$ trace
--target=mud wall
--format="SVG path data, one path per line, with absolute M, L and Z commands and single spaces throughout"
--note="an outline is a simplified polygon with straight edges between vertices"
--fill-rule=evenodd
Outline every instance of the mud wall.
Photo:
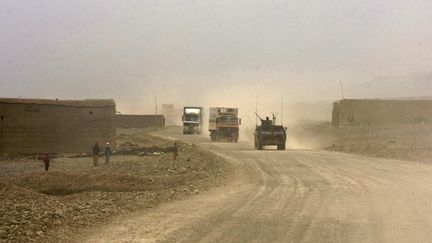
M 354 125 L 378 125 L 401 124 L 432 123 L 432 101 L 426 100 L 340 100 L 342 101 L 335 102 L 333 107 L 332 122 L 333 126 Z
M 102 146 L 108 141 L 115 147 L 115 130 L 114 123 L 115 105 L 111 107 L 83 107 L 42 104 L 8 104 L 0 103 L 0 153 L 42 153 L 46 152 L 55 153 L 71 152 L 69 153 L 86 152 L 90 152 L 93 144 L 97 141 Z
M 115 127 L 118 128 L 138 128 L 157 127 L 164 127 L 165 125 L 165 119 L 163 115 L 116 115 L 115 118 Z

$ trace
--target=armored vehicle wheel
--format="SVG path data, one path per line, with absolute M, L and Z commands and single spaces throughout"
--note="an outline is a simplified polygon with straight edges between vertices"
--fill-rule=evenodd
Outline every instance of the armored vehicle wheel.
M 277 145 L 277 149 L 280 150 L 285 150 L 285 143 L 284 143 Z

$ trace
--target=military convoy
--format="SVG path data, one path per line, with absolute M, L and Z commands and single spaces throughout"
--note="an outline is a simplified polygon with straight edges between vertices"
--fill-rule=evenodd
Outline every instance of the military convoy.
M 286 146 L 286 129 L 281 125 L 275 125 L 275 117 L 271 120 L 267 116 L 265 120 L 260 117 L 256 113 L 256 116 L 261 120 L 261 125 L 257 125 L 254 134 L 254 145 L 257 150 L 262 150 L 263 146 L 270 145 L 276 145 L 278 150 L 285 150 Z
M 238 116 L 238 108 L 218 107 L 211 107 L 209 110 L 209 123 L 210 141 L 221 141 L 238 142 L 239 136 L 239 127 L 241 124 L 241 120 Z M 264 120 L 255 113 L 261 122 L 261 124 L 256 126 L 254 134 L 254 145 L 257 150 L 262 150 L 264 146 L 272 145 L 276 145 L 278 150 L 286 150 L 286 128 L 281 125 L 275 125 L 276 118 L 273 116 L 271 121 L 268 116 Z M 184 107 L 183 122 L 183 133 L 186 134 L 201 133 L 203 117 L 203 109 L 200 107 Z

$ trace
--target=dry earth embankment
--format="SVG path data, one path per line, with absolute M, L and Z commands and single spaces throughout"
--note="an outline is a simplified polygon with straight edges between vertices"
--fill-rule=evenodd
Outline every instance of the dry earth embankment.
M 53 160 L 49 172 L 44 172 L 40 161 L 29 158 L 14 158 L 2 157 L 0 163 L 0 200 L 3 204 L 0 208 L 0 241 L 27 242 L 31 241 L 40 242 L 47 242 L 71 241 L 76 233 L 102 223 L 113 216 L 137 211 L 153 207 L 161 203 L 199 193 L 214 186 L 220 185 L 228 173 L 228 164 L 220 158 L 195 146 L 180 143 L 181 150 L 178 159 L 173 161 L 173 153 L 147 153 L 142 156 L 132 155 L 123 155 L 113 156 L 110 164 L 93 168 L 91 158 L 72 158 L 60 157 Z M 172 142 L 141 134 L 134 132 L 119 135 L 119 141 L 148 146 L 155 143 L 160 148 L 164 146 L 172 146 Z

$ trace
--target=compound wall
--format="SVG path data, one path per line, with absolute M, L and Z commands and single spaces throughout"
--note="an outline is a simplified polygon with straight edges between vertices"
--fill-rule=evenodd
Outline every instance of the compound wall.
M 354 125 L 378 125 L 401 124 L 432 123 L 432 101 L 428 100 L 351 100 L 345 99 L 334 103 L 333 107 L 332 122 L 333 126 Z
M 115 147 L 115 129 L 114 124 L 115 104 L 112 100 L 75 101 L 64 102 L 60 101 L 40 100 L 20 100 L 0 99 L 0 153 L 8 153 L 12 154 L 21 153 L 66 153 L 89 152 L 96 141 L 102 146 L 108 141 Z
M 116 115 L 115 118 L 115 124 L 116 128 L 138 128 L 159 127 L 164 127 L 165 125 L 165 119 L 163 115 Z

